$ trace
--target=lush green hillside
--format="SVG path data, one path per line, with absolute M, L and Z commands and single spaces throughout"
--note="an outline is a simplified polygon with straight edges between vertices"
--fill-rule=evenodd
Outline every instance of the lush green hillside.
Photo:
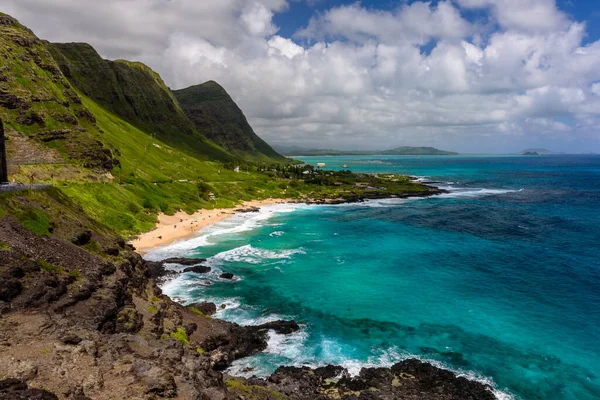
M 104 147 L 102 142 L 98 140 L 100 133 L 96 126 L 95 118 L 82 102 L 81 98 L 64 77 L 44 42 L 38 39 L 32 32 L 10 16 L 0 13 L 0 117 L 4 122 L 9 138 L 9 148 L 12 142 L 27 143 L 42 143 L 55 160 L 64 163 L 75 162 L 85 168 L 97 168 L 110 170 L 118 163 L 113 153 Z M 41 153 L 36 146 L 30 145 L 31 151 L 27 156 L 32 160 L 46 155 Z
M 104 60 L 90 45 L 83 43 L 55 43 L 48 46 L 65 77 L 80 91 L 104 107 L 148 133 L 155 134 L 157 138 L 196 157 L 213 160 L 230 161 L 233 157 L 198 133 L 193 124 L 184 114 L 174 96 L 158 74 L 144 64 L 121 60 L 113 61 Z
M 256 161 L 286 161 L 285 157 L 281 156 L 255 133 L 241 110 L 221 85 L 212 80 L 203 84 L 176 91 L 174 93 L 185 112 L 194 123 L 198 131 L 233 154 L 241 158 L 252 159 Z
M 282 154 L 290 156 L 297 156 L 301 155 L 306 156 L 320 156 L 353 155 L 457 155 L 458 153 L 442 150 L 431 147 L 413 147 L 407 146 L 399 147 L 389 150 L 378 150 L 370 151 L 348 150 L 318 149 L 309 149 L 296 146 L 292 146 L 288 147 L 284 146 L 275 146 L 275 149 Z

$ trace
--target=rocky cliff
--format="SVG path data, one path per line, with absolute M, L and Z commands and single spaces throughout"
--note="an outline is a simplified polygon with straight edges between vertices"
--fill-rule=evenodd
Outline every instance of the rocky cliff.
M 192 155 L 200 158 L 227 161 L 232 160 L 232 156 L 224 151 L 195 130 L 194 125 L 185 115 L 170 90 L 164 83 L 159 75 L 144 64 L 120 60 L 114 61 L 104 60 L 90 45 L 83 43 L 53 43 L 48 45 L 49 49 L 65 77 L 81 92 L 115 114 L 142 130 L 155 135 L 159 139 L 172 146 L 186 151 Z
M 212 80 L 203 84 L 190 87 L 185 89 L 174 91 L 175 95 L 185 112 L 195 125 L 198 131 L 233 154 L 241 158 L 248 158 L 260 161 L 286 161 L 285 157 L 281 156 L 255 133 L 241 110 L 222 86 Z

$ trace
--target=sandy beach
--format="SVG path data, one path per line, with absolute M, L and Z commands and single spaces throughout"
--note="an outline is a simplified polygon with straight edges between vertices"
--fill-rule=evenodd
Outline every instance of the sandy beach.
M 183 211 L 180 211 L 171 216 L 161 213 L 158 217 L 158 221 L 155 228 L 148 232 L 140 234 L 138 237 L 130 242 L 136 249 L 142 255 L 152 248 L 171 244 L 175 241 L 192 237 L 200 230 L 210 225 L 234 215 L 242 210 L 250 208 L 291 202 L 291 199 L 266 199 L 245 202 L 234 208 L 208 209 L 202 209 L 191 215 Z

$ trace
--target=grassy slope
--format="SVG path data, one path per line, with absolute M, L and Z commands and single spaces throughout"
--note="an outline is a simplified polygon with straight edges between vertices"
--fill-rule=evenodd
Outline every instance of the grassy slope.
M 93 118 L 69 83 L 64 77 L 46 46 L 45 42 L 41 41 L 29 30 L 12 17 L 0 13 L 0 53 L 1 57 L 0 78 L 0 116 L 8 132 L 19 132 L 26 137 L 44 141 L 45 146 L 56 149 L 66 162 L 74 162 L 92 167 L 98 167 L 113 156 L 103 152 L 102 143 L 97 141 L 98 131 L 92 122 Z M 110 168 L 110 163 L 104 166 Z
M 237 173 L 224 169 L 221 163 L 200 160 L 182 153 L 126 122 L 116 115 L 106 110 L 87 97 L 82 96 L 83 102 L 93 113 L 97 119 L 98 126 L 104 131 L 103 140 L 120 153 L 121 167 L 113 171 L 114 179 L 113 183 L 71 182 L 62 189 L 81 204 L 88 214 L 126 236 L 148 230 L 154 225 L 157 212 L 172 213 L 181 208 L 191 213 L 199 208 L 230 207 L 242 200 L 274 196 L 281 197 L 285 193 L 266 175 L 253 172 L 245 172 Z M 217 196 L 217 201 L 210 201 L 207 195 L 209 190 Z
M 221 85 L 213 81 L 191 87 L 173 92 L 186 113 L 200 132 L 232 153 L 242 158 L 249 158 L 255 161 L 278 162 L 286 162 L 285 157 L 281 156 L 255 133 L 241 110 Z
M 234 158 L 221 148 L 198 133 L 194 126 L 181 109 L 176 99 L 157 73 L 142 63 L 121 60 L 113 61 L 104 60 L 90 45 L 82 43 L 47 44 L 62 72 L 77 89 L 109 110 L 146 132 L 153 133 L 163 141 L 197 158 L 226 161 L 230 161 Z

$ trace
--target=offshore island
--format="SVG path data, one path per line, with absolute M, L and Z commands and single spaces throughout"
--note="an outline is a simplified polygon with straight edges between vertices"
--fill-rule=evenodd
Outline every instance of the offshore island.
M 206 272 L 202 259 L 177 258 L 146 262 L 128 241 L 141 235 L 163 237 L 155 228 L 159 217 L 167 229 L 193 232 L 234 212 L 252 212 L 263 204 L 285 201 L 314 203 L 360 201 L 372 198 L 431 196 L 443 191 L 397 175 L 372 175 L 322 169 L 284 158 L 254 133 L 243 114 L 220 84 L 211 82 L 172 92 L 155 72 L 141 63 L 103 60 L 90 45 L 79 43 L 56 44 L 42 41 L 15 19 L 0 12 L 0 135 L 4 148 L 0 192 L 0 399 L 329 399 L 495 399 L 492 388 L 415 359 L 404 360 L 389 368 L 363 368 L 358 376 L 352 376 L 342 367 L 329 365 L 317 368 L 281 366 L 270 377 L 245 379 L 228 375 L 227 369 L 233 361 L 265 350 L 269 332 L 288 334 L 300 329 L 296 321 L 277 321 L 255 326 L 241 326 L 211 317 L 218 306 L 209 302 L 184 306 L 163 295 L 158 284 L 174 274 L 165 265 L 182 265 L 199 274 Z

